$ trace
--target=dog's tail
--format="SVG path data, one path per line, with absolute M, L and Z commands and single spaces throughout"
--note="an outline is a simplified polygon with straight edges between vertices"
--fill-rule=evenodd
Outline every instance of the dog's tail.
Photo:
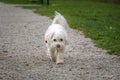
M 66 19 L 65 20 L 64 16 L 62 16 L 59 12 L 55 11 L 55 16 L 53 20 L 52 24 L 59 24 L 63 26 L 64 27 L 68 27 L 68 25 Z

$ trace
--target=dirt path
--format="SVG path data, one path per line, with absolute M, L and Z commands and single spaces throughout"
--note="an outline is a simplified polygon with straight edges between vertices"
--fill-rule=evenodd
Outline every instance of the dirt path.
M 106 54 L 106 51 L 99 48 L 94 47 L 94 46 L 93 42 L 89 39 L 84 37 L 84 35 L 80 32 L 70 29 L 68 29 L 70 44 L 71 45 L 67 46 L 66 53 L 64 54 L 65 58 L 65 64 L 61 65 L 57 65 L 53 62 L 51 62 L 49 58 L 46 55 L 46 51 L 45 53 L 46 48 L 44 42 L 44 33 L 51 21 L 48 17 L 36 15 L 32 11 L 12 6 L 13 5 L 8 5 L 1 3 L 0 4 L 0 80 L 120 80 L 120 58 L 116 56 L 112 55 Z

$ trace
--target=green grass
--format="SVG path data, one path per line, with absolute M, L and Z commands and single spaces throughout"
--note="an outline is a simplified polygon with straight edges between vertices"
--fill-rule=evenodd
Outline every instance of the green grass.
M 108 50 L 109 53 L 112 54 L 120 55 L 120 5 L 111 3 L 106 3 L 94 2 L 89 0 L 85 1 L 87 0 L 80 1 L 82 0 L 50 0 L 50 5 L 37 6 L 31 7 L 33 6 L 25 7 L 26 8 L 35 9 L 35 12 L 39 14 L 46 15 L 52 18 L 53 18 L 54 14 L 54 11 L 57 11 L 64 15 L 68 22 L 71 28 L 76 29 L 82 31 L 87 36 L 85 37 L 89 37 L 93 40 L 97 47 L 99 47 Z

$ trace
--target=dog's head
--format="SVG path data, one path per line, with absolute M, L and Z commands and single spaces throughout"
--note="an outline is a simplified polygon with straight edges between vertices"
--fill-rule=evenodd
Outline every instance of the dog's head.
M 59 33 L 54 33 L 51 35 L 50 44 L 51 48 L 58 49 L 64 49 L 64 48 L 66 44 L 66 36 L 61 32 L 57 32 Z

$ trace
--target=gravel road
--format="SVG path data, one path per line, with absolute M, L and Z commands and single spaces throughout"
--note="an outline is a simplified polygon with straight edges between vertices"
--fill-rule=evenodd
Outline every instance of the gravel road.
M 47 28 L 50 24 L 52 20 L 48 17 L 35 14 L 30 10 L 23 9 L 19 7 L 15 7 L 14 5 L 11 5 L 0 3 L 0 80 L 120 80 L 120 57 L 113 55 L 111 55 L 107 54 L 106 50 L 104 50 L 100 48 L 95 47 L 91 39 L 87 38 L 80 32 L 69 28 L 67 31 L 68 31 L 69 39 L 69 44 L 66 49 L 64 56 L 65 63 L 63 64 L 56 65 L 55 63 L 50 61 L 50 60 L 46 55 L 46 47 L 44 43 L 44 33 Z

